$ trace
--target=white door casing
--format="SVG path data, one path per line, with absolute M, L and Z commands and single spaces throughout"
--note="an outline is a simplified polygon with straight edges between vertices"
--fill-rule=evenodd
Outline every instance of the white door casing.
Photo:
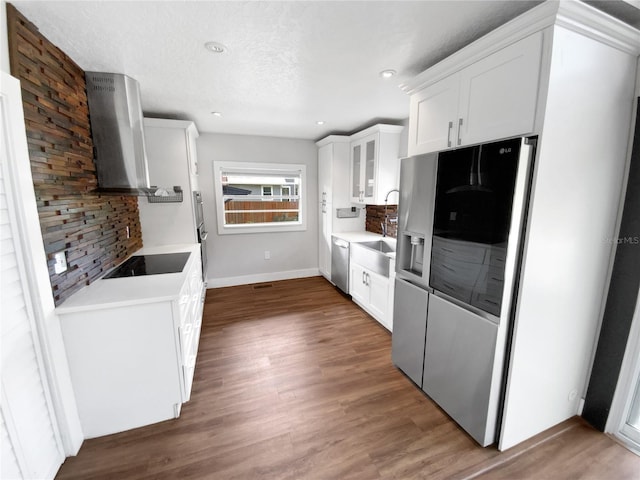
M 3 72 L 0 93 L 0 129 L 2 137 L 0 163 L 0 281 L 1 315 L 0 319 L 1 341 L 1 378 L 2 395 L 0 405 L 2 417 L 2 478 L 53 478 L 64 459 L 64 452 L 42 356 L 41 344 L 33 307 L 22 239 L 23 229 L 20 224 L 19 206 L 22 202 L 17 186 L 17 180 L 23 172 L 19 172 L 20 156 L 26 154 L 26 146 L 17 139 L 15 127 L 24 125 L 21 103 L 19 82 Z

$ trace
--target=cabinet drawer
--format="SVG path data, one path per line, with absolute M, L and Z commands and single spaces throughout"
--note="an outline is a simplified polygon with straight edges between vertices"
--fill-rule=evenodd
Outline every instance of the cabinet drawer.
M 180 292 L 177 302 L 178 304 L 178 308 L 180 325 L 183 325 L 189 317 L 189 313 L 191 302 L 191 293 L 190 284 L 187 280 L 183 286 Z
M 193 379 L 195 371 L 196 355 L 190 355 L 187 362 L 183 367 L 184 387 L 184 400 L 185 402 L 189 400 L 191 395 L 191 391 L 193 383 Z
M 183 365 L 187 365 L 188 358 L 191 353 L 191 345 L 193 341 L 195 332 L 198 328 L 192 323 L 187 323 L 183 326 L 180 326 L 178 330 L 179 334 L 181 353 L 181 362 Z

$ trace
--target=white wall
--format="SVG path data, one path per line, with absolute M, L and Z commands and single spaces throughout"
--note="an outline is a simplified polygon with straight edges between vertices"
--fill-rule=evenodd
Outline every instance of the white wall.
M 8 33 L 6 19 L 6 0 L 0 0 L 0 67 L 3 72 L 10 73 L 10 68 L 8 44 Z
M 225 134 L 201 133 L 197 141 L 197 148 L 199 168 L 199 184 L 203 195 L 205 219 L 209 233 L 207 249 L 209 263 L 207 277 L 209 287 L 227 286 L 318 275 L 317 149 L 313 141 L 293 139 Z M 213 161 L 276 163 L 306 164 L 307 170 L 307 230 L 299 232 L 218 235 L 216 227 L 217 223 L 213 178 Z M 269 251 L 271 258 L 265 261 L 265 251 Z
M 409 122 L 409 117 L 402 121 L 404 128 L 401 133 L 400 138 L 400 143 L 398 155 L 400 159 L 408 156 L 408 144 Z

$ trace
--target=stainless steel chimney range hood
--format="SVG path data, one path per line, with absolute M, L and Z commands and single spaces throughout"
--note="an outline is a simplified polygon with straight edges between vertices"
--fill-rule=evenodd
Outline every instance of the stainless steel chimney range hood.
M 96 167 L 98 184 L 97 192 L 102 193 L 134 195 L 149 195 L 150 189 L 143 126 L 143 118 L 138 81 L 122 74 L 95 72 L 85 72 L 88 104 L 94 149 L 94 159 Z

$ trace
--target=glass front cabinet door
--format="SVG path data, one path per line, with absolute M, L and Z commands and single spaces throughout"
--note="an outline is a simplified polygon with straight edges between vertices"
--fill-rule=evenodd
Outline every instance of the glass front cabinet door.
M 351 183 L 352 187 L 351 194 L 351 201 L 354 203 L 372 203 L 375 193 L 378 134 L 374 134 L 352 143 L 351 152 Z

